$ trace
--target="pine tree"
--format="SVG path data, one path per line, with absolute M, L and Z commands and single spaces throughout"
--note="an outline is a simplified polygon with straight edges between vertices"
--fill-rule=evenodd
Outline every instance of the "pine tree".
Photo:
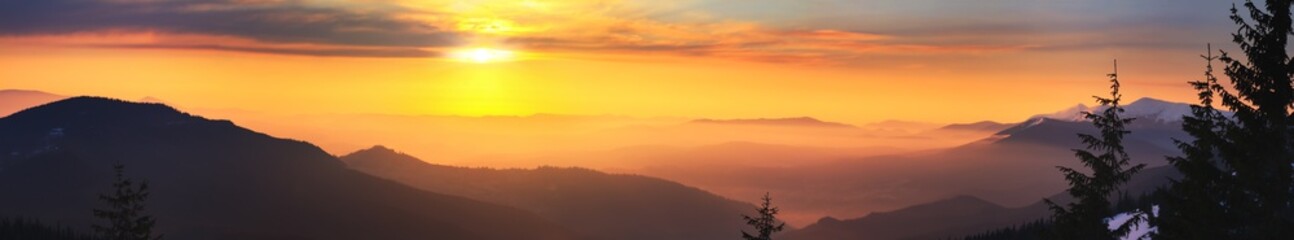
M 1195 138 L 1190 142 L 1174 140 L 1185 156 L 1168 157 L 1168 162 L 1184 175 L 1181 179 L 1173 180 L 1169 187 L 1156 193 L 1162 197 L 1158 214 L 1150 219 L 1150 224 L 1158 228 L 1153 236 L 1165 239 L 1228 239 L 1230 230 L 1237 228 L 1238 216 L 1229 209 L 1225 199 L 1234 194 L 1228 174 L 1224 174 L 1223 167 L 1216 159 L 1216 151 L 1223 140 L 1226 130 L 1235 127 L 1223 113 L 1214 107 L 1215 90 L 1221 90 L 1214 73 L 1213 61 L 1217 60 L 1210 47 L 1206 55 L 1201 56 L 1207 62 L 1203 80 L 1189 82 L 1198 92 L 1200 103 L 1192 106 L 1192 115 L 1183 118 L 1183 130 Z
M 742 215 L 748 225 L 753 226 L 756 230 L 755 236 L 742 230 L 742 236 L 744 240 L 772 240 L 771 235 L 784 229 L 785 223 L 779 223 L 775 216 L 780 209 L 771 206 L 771 197 L 767 192 L 762 199 L 761 207 L 757 208 L 758 216 L 750 216 Z
M 1206 80 L 1192 82 L 1198 91 L 1201 104 L 1195 107 L 1195 113 L 1184 124 L 1184 129 L 1197 139 L 1192 142 L 1180 144 L 1186 156 L 1169 159 L 1184 177 L 1170 188 L 1168 201 L 1160 210 L 1168 213 L 1156 222 L 1162 236 L 1202 236 L 1223 239 L 1294 239 L 1294 223 L 1291 202 L 1294 198 L 1294 153 L 1290 109 L 1294 102 L 1294 88 L 1290 85 L 1294 67 L 1286 50 L 1291 28 L 1291 3 L 1287 0 L 1269 0 L 1261 7 L 1248 0 L 1244 5 L 1248 21 L 1234 5 L 1231 10 L 1231 18 L 1238 28 L 1232 39 L 1245 55 L 1244 60 L 1233 58 L 1223 50 L 1218 60 L 1225 64 L 1225 74 L 1231 79 L 1228 87 L 1206 75 Z M 1233 113 L 1228 118 L 1212 108 L 1214 97 L 1218 98 L 1221 105 Z
M 93 228 L 103 239 L 112 240 L 153 240 L 162 239 L 160 235 L 154 236 L 152 229 L 156 222 L 155 218 L 146 214 L 144 203 L 149 195 L 147 182 L 141 182 L 136 186 L 134 180 L 124 177 L 124 166 L 117 163 L 114 167 L 116 175 L 116 180 L 113 185 L 114 191 L 109 194 L 102 194 L 98 197 L 108 205 L 109 209 L 95 209 L 93 212 L 95 216 L 108 222 L 107 226 L 94 224 Z
M 1121 98 L 1116 61 L 1114 73 L 1109 74 L 1111 94 L 1110 98 L 1094 97 L 1098 103 L 1107 107 L 1099 113 L 1084 112 L 1085 118 L 1091 120 L 1093 125 L 1099 129 L 1099 136 L 1079 133 L 1079 137 L 1086 146 L 1086 150 L 1075 148 L 1075 154 L 1083 164 L 1091 170 L 1091 175 L 1066 167 L 1057 166 L 1071 186 L 1067 192 L 1074 197 L 1074 202 L 1062 206 L 1047 199 L 1045 201 L 1053 211 L 1054 239 L 1080 239 L 1087 240 L 1114 239 L 1127 234 L 1142 218 L 1138 216 L 1113 230 L 1107 227 L 1106 218 L 1113 215 L 1112 205 L 1109 199 L 1126 182 L 1137 172 L 1144 168 L 1144 163 L 1129 167 L 1131 161 L 1122 144 L 1124 136 L 1130 133 L 1126 128 L 1134 119 L 1119 116 L 1124 110 L 1120 104 Z

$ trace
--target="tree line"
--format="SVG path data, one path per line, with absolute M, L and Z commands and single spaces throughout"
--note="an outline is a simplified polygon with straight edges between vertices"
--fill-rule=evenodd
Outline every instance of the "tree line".
M 1158 208 L 1146 207 L 1139 210 L 1133 219 L 1117 226 L 1106 226 L 1114 212 L 1109 201 L 1123 183 L 1144 166 L 1130 164 L 1121 144 L 1122 138 L 1130 132 L 1124 127 L 1135 119 L 1122 117 L 1117 71 L 1111 75 L 1111 97 L 1097 97 L 1097 102 L 1109 107 L 1099 113 L 1084 114 L 1100 131 L 1099 136 L 1079 135 L 1088 148 L 1074 151 L 1088 173 L 1060 167 L 1070 185 L 1068 192 L 1075 197 L 1075 202 L 1063 206 L 1047 201 L 1054 212 L 1046 239 L 1118 239 L 1126 236 L 1130 228 L 1142 224 L 1155 229 L 1149 237 L 1164 239 L 1294 239 L 1294 116 L 1290 113 L 1294 104 L 1294 89 L 1291 79 L 1294 74 L 1294 60 L 1286 53 L 1291 32 L 1291 2 L 1287 0 L 1267 0 L 1262 6 L 1247 0 L 1242 7 L 1231 7 L 1230 19 L 1238 26 L 1232 41 L 1239 46 L 1240 56 L 1219 50 L 1217 57 L 1210 46 L 1202 58 L 1207 62 L 1203 79 L 1188 82 L 1197 92 L 1199 102 L 1192 106 L 1191 114 L 1183 118 L 1182 128 L 1193 140 L 1174 140 L 1184 155 L 1167 157 L 1168 163 L 1183 175 L 1155 193 Z M 1222 82 L 1215 76 L 1213 62 L 1223 63 L 1223 72 L 1230 81 Z
M 1065 239 L 1096 240 L 1125 238 L 1134 227 L 1154 228 L 1148 237 L 1162 239 L 1294 239 L 1294 113 L 1294 61 L 1287 52 L 1291 28 L 1291 0 L 1267 0 L 1260 5 L 1248 0 L 1239 7 L 1232 5 L 1229 18 L 1237 27 L 1231 39 L 1239 48 L 1239 55 L 1219 49 L 1216 56 L 1210 46 L 1202 57 L 1206 62 L 1203 79 L 1188 82 L 1196 92 L 1199 102 L 1192 105 L 1190 115 L 1183 117 L 1182 129 L 1194 139 L 1174 141 L 1183 154 L 1165 158 L 1182 175 L 1151 195 L 1138 198 L 1137 209 L 1126 209 L 1129 204 L 1111 203 L 1128 197 L 1119 190 L 1146 165 L 1133 165 L 1123 146 L 1123 138 L 1131 133 L 1127 127 L 1136 119 L 1125 117 L 1116 62 L 1113 73 L 1109 74 L 1110 91 L 1108 96 L 1093 97 L 1105 108 L 1097 112 L 1085 112 L 1083 116 L 1099 130 L 1096 135 L 1078 134 L 1085 148 L 1073 150 L 1084 169 L 1057 167 L 1070 185 L 1066 192 L 1073 197 L 1073 202 L 1062 204 L 1044 199 L 1052 213 L 1051 218 L 969 236 L 964 239 Z M 1110 226 L 1110 217 L 1121 212 L 1133 214 L 1132 219 L 1116 226 Z M 1222 63 L 1222 71 L 1229 81 L 1220 81 L 1215 74 L 1214 62 Z M 750 224 L 765 233 L 770 228 L 763 220 Z M 768 240 L 768 237 L 752 238 L 743 232 L 745 239 Z M 767 203 L 766 199 L 760 215 L 766 215 Z
M 153 229 L 156 223 L 156 219 L 145 212 L 145 203 L 149 196 L 148 183 L 125 177 L 125 166 L 120 164 L 114 164 L 115 179 L 110 192 L 97 196 L 108 207 L 92 210 L 93 215 L 105 223 L 95 224 L 91 227 L 93 234 L 82 233 L 60 224 L 45 223 L 35 219 L 29 219 L 20 217 L 0 218 L 0 239 L 43 240 L 158 240 L 162 239 L 162 235 L 154 233 Z

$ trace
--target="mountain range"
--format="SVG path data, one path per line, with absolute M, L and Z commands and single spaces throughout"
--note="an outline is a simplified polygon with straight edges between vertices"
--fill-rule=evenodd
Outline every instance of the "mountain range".
M 691 123 L 700 124 L 721 124 L 744 125 L 787 126 L 814 127 L 845 128 L 858 128 L 848 124 L 832 122 L 828 122 L 808 117 L 797 117 L 795 118 L 768 118 L 746 119 L 702 119 L 692 120 Z
M 109 101 L 126 105 L 159 106 L 187 118 L 166 117 L 112 104 L 92 104 L 105 110 L 65 110 L 100 114 L 87 117 L 65 112 L 56 117 L 26 113 L 44 111 L 63 102 L 40 106 L 0 120 L 0 130 L 29 133 L 16 135 L 0 131 L 0 137 L 19 144 L 0 144 L 0 154 L 0 179 L 17 192 L 44 189 L 13 184 L 34 178 L 40 183 L 81 182 L 62 190 L 92 197 L 73 204 L 84 210 L 36 211 L 63 222 L 86 223 L 93 198 L 92 189 L 82 185 L 105 185 L 110 163 L 67 159 L 102 158 L 108 162 L 127 161 L 145 178 L 227 187 L 212 180 L 192 179 L 197 176 L 216 177 L 208 169 L 234 173 L 270 183 L 286 181 L 258 169 L 282 169 L 282 159 L 314 159 L 339 166 L 319 167 L 316 161 L 286 175 L 296 185 L 305 180 L 336 184 L 364 179 L 384 181 L 407 189 L 369 194 L 383 195 L 406 191 L 429 194 L 441 201 L 466 201 L 527 216 L 527 226 L 552 225 L 557 238 L 643 239 L 647 238 L 702 239 L 725 236 L 722 232 L 738 229 L 740 222 L 717 223 L 721 216 L 747 211 L 750 205 L 726 199 L 752 199 L 771 191 L 786 220 L 801 229 L 785 234 L 796 239 L 834 239 L 845 236 L 881 239 L 938 238 L 1029 221 L 1039 216 L 1038 199 L 1058 194 L 1066 186 L 1054 166 L 1077 166 L 1070 150 L 1081 146 L 1074 134 L 1095 132 L 1076 112 L 1098 110 L 1087 106 L 1037 116 L 1016 124 L 985 122 L 947 125 L 887 139 L 937 139 L 959 133 L 980 139 L 948 148 L 915 151 L 880 147 L 836 147 L 750 141 L 735 141 L 696 145 L 628 145 L 608 151 L 554 153 L 524 161 L 583 164 L 604 163 L 598 170 L 615 172 L 608 174 L 582 168 L 488 169 L 431 164 L 387 148 L 369 148 L 338 159 L 305 142 L 271 137 L 235 126 L 230 122 L 201 119 L 158 104 L 127 103 L 96 98 L 74 98 L 75 102 Z M 705 134 L 770 134 L 810 143 L 817 137 L 848 139 L 871 127 L 804 127 L 800 123 L 831 123 L 809 118 L 785 120 L 709 120 L 672 125 L 620 125 L 608 123 L 625 119 L 581 119 L 577 125 L 568 117 L 545 118 L 585 132 L 621 136 L 660 136 L 683 133 Z M 1142 119 L 1133 123 L 1126 145 L 1135 162 L 1162 167 L 1165 156 L 1178 154 L 1171 140 L 1189 140 L 1177 122 L 1189 105 L 1144 98 L 1128 104 L 1126 115 Z M 698 219 L 715 219 L 713 223 L 670 222 L 657 214 L 674 212 L 628 211 L 625 216 L 640 216 L 628 226 L 608 220 L 618 216 L 601 211 L 591 213 L 563 203 L 576 200 L 553 198 L 553 194 L 587 196 L 578 205 L 631 209 L 708 209 L 694 211 Z M 982 223 L 967 225 L 955 211 L 946 216 L 917 214 L 923 208 L 943 208 L 949 206 L 984 211 Z M 942 230 L 924 233 L 880 223 L 918 222 L 914 219 L 940 224 Z M 232 236 L 261 237 L 297 231 L 281 227 L 279 232 L 240 225 Z M 642 203 L 626 199 L 649 199 L 661 191 L 691 196 L 686 201 Z M 214 138 L 202 134 L 234 135 L 206 125 L 223 126 L 248 133 L 256 137 Z M 378 117 L 405 127 L 428 123 L 417 118 Z M 337 172 L 335 168 L 358 173 L 359 177 L 317 177 L 318 172 Z M 261 137 L 305 146 L 293 148 L 271 144 L 253 145 Z M 321 190 L 301 190 L 305 192 L 282 199 L 316 198 Z M 174 176 L 159 169 L 187 166 L 186 176 Z M 195 236 L 210 236 L 211 228 L 198 222 Z M 514 125 L 530 120 L 508 118 L 485 120 Z M 180 164 L 159 158 L 195 158 L 196 164 Z M 178 212 L 174 205 L 202 200 L 175 200 L 161 205 Z M 49 199 L 70 198 L 70 194 L 34 193 Z M 295 185 L 282 183 L 265 185 L 279 190 L 300 188 Z M 41 204 L 34 198 L 20 197 L 1 201 L 27 201 L 20 204 Z M 476 120 L 456 119 L 457 125 L 476 124 Z M 84 135 L 87 128 L 112 134 Z M 419 234 L 390 230 L 393 237 Z M 26 215 L 22 208 L 0 213 Z M 329 234 L 304 231 L 300 237 Z M 278 148 L 294 149 L 295 154 L 279 153 Z M 254 164 L 235 164 L 226 161 L 254 161 Z M 630 193 L 607 189 L 637 189 Z M 244 160 L 215 160 L 216 156 Z M 590 123 L 611 128 L 588 128 Z M 607 195 L 592 200 L 593 192 Z M 12 119 L 28 119 L 15 126 Z M 548 129 L 543 132 L 566 132 L 562 129 Z M 54 161 L 35 161 L 31 159 L 63 159 Z M 279 167 L 245 167 L 265 164 Z M 55 173 L 64 166 L 73 169 Z M 77 122 L 59 118 L 81 118 Z M 530 127 L 513 127 L 527 132 Z
M 726 199 L 695 188 L 664 180 L 636 175 L 608 174 L 581 168 L 542 167 L 534 169 L 497 169 L 456 167 L 432 164 L 385 147 L 377 146 L 340 157 L 353 169 L 413 186 L 427 191 L 454 195 L 524 209 L 598 239 L 642 240 L 655 239 L 699 240 L 729 238 L 744 227 L 739 217 L 756 208 L 752 205 Z
M 888 211 L 873 212 L 862 217 L 843 220 L 827 217 L 805 227 L 781 235 L 782 239 L 801 240 L 859 239 L 948 239 L 1021 224 L 1050 216 L 1050 211 L 1040 200 L 1018 207 L 1009 207 L 974 196 L 958 195 L 924 204 Z M 1060 156 L 1060 149 L 1080 147 L 1075 133 L 1094 134 L 1095 129 L 1080 117 L 1075 119 L 1076 112 L 1102 110 L 1084 107 L 1063 111 L 1074 114 L 1041 115 L 1002 131 L 994 136 L 975 143 L 926 155 L 938 159 L 956 159 L 960 156 L 985 154 L 999 157 L 995 159 L 964 158 L 958 164 L 968 163 L 972 165 L 950 166 L 953 171 L 936 171 L 932 174 L 945 176 L 942 182 L 986 181 L 999 186 L 1007 182 L 994 180 L 1022 181 L 1032 179 L 1054 182 L 1060 178 L 1048 164 L 1076 167 L 1072 156 Z M 1165 165 L 1164 156 L 1177 154 L 1171 143 L 1172 139 L 1189 140 L 1189 136 L 1180 130 L 1181 117 L 1189 113 L 1190 105 L 1143 98 L 1128 105 L 1124 116 L 1140 119 L 1131 125 L 1132 134 L 1125 139 L 1125 144 L 1135 163 L 1143 163 L 1151 166 L 1138 174 L 1121 189 L 1131 196 L 1146 194 L 1180 176 L 1176 170 Z M 1071 201 L 1067 193 L 1057 190 L 1048 197 L 1062 204 Z M 1026 159 L 1022 157 L 1044 155 L 1062 160 Z M 980 193 L 974 195 L 1001 197 L 1001 194 Z M 970 172 L 970 176 L 953 177 L 959 173 Z M 970 191 L 974 188 L 959 186 Z M 933 186 L 924 185 L 919 188 L 929 188 Z
M 1182 116 L 1186 116 L 1191 114 L 1191 110 L 1190 105 L 1186 104 L 1165 101 L 1152 98 L 1140 98 L 1123 106 L 1125 110 L 1123 115 L 1137 118 L 1144 122 L 1175 122 L 1180 121 Z M 1042 114 L 1031 117 L 1032 119 L 1043 118 L 1047 118 L 1066 121 L 1086 121 L 1083 112 L 1099 112 L 1108 108 L 1104 106 L 1088 106 L 1083 104 L 1079 104 L 1072 107 L 1048 114 Z
M 0 215 L 31 217 L 74 226 L 89 226 L 93 221 L 91 209 L 102 207 L 95 196 L 110 190 L 114 163 L 126 166 L 127 176 L 147 181 L 151 185 L 147 211 L 159 219 L 158 230 L 175 239 L 586 239 L 562 226 L 523 210 L 450 195 L 428 192 L 349 169 L 342 161 L 305 142 L 276 138 L 239 127 L 228 121 L 210 120 L 186 114 L 164 105 L 137 103 L 94 97 L 75 97 L 24 110 L 0 119 L 0 192 L 7 193 L 0 200 Z
M 785 219 L 801 226 L 813 223 L 825 216 L 846 219 L 862 217 L 872 212 L 894 211 L 921 202 L 930 202 L 964 195 L 973 196 L 1010 208 L 1025 206 L 1063 190 L 1067 185 L 1054 166 L 1080 167 L 1079 162 L 1074 159 L 1072 149 L 1083 147 L 1076 135 L 1080 133 L 1095 134 L 1095 129 L 1089 122 L 1071 121 L 1040 117 L 1010 126 L 977 141 L 954 147 L 942 149 L 857 157 L 837 156 L 829 160 L 805 160 L 794 156 L 810 156 L 807 152 L 821 151 L 804 148 L 800 154 L 783 154 L 784 158 L 767 158 L 765 162 L 805 162 L 809 164 L 768 165 L 732 164 L 737 161 L 720 161 L 724 165 L 710 165 L 705 161 L 689 161 L 622 171 L 669 179 L 727 196 L 748 196 L 760 194 L 765 191 L 773 192 L 785 209 Z M 1142 121 L 1130 125 L 1131 134 L 1125 142 L 1134 163 L 1144 163 L 1152 167 L 1167 165 L 1164 157 L 1178 154 L 1172 139 L 1190 140 L 1189 136 L 1180 130 L 1180 121 Z M 1128 105 L 1128 113 L 1165 113 L 1154 109 L 1141 109 L 1146 106 L 1165 106 L 1160 104 L 1141 104 L 1158 100 L 1144 99 Z M 1157 116 L 1127 114 L 1133 117 L 1151 119 Z M 1178 103 L 1177 108 L 1190 106 Z

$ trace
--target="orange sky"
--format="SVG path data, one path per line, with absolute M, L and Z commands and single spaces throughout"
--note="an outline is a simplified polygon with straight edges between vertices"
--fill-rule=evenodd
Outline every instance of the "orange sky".
M 1198 58 L 1208 41 L 1227 49 L 1226 4 L 1197 4 L 1185 7 L 1159 0 L 1160 5 L 1099 0 L 1091 6 L 1063 1 L 987 1 L 969 5 L 956 1 L 805 1 L 801 2 L 705 0 L 681 1 L 387 1 L 373 0 L 287 1 L 214 0 L 185 5 L 151 1 L 104 1 L 75 9 L 35 8 L 0 12 L 0 38 L 0 88 L 33 89 L 68 95 L 98 95 L 133 99 L 148 96 L 191 107 L 298 113 L 365 113 L 459 115 L 527 115 L 535 113 L 724 118 L 811 116 L 833 121 L 861 123 L 895 119 L 932 122 L 1013 121 L 1089 101 L 1089 96 L 1104 93 L 1111 60 L 1118 58 L 1128 98 L 1147 96 L 1189 103 L 1195 95 L 1183 82 L 1199 78 L 1204 63 Z M 157 7 L 149 12 L 132 12 L 115 8 L 132 4 Z M 98 16 L 78 18 L 91 9 Z

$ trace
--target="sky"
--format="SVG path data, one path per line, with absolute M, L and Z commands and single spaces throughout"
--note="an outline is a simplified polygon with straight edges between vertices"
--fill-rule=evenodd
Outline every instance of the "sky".
M 64 95 L 95 95 L 132 99 L 149 96 L 192 107 L 290 113 L 363 113 L 470 116 L 552 114 L 714 118 L 810 117 L 852 123 L 900 120 L 949 123 L 988 120 L 1009 122 L 1091 101 L 1090 95 L 1104 94 L 1115 58 L 1127 98 L 1150 97 L 1192 103 L 1195 94 L 1184 82 L 1201 78 L 1206 43 L 1223 50 L 1237 49 L 1229 40 L 1236 27 L 1227 19 L 1232 2 L 1212 0 L 940 0 L 690 0 L 668 1 L 628 0 L 443 0 L 421 1 L 387 0 L 0 0 L 0 88 L 41 90 Z

